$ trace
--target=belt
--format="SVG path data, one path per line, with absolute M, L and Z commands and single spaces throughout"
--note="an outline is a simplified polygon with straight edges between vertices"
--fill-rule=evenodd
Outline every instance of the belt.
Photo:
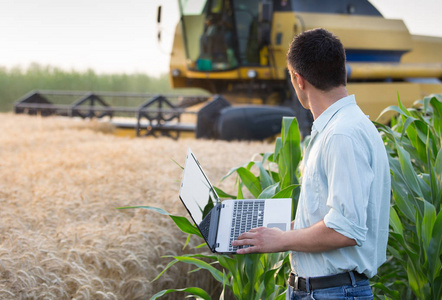
M 352 282 L 350 272 L 347 272 L 334 275 L 317 277 L 310 277 L 309 280 L 310 290 L 322 289 L 340 286 L 348 285 L 352 285 Z M 299 277 L 295 274 L 291 273 L 289 277 L 288 284 L 296 290 L 307 291 L 307 282 L 306 278 Z M 356 282 L 368 279 L 366 275 L 351 271 L 354 275 Z

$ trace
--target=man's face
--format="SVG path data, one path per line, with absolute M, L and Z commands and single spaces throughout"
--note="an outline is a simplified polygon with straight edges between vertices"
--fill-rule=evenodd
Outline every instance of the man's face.
M 310 109 L 309 105 L 308 104 L 307 98 L 304 92 L 300 87 L 300 81 L 299 83 L 300 78 L 297 77 L 301 75 L 298 75 L 294 70 L 294 69 L 289 66 L 290 67 L 288 67 L 291 79 L 292 86 L 293 86 L 297 95 L 298 99 L 302 106 L 306 109 Z

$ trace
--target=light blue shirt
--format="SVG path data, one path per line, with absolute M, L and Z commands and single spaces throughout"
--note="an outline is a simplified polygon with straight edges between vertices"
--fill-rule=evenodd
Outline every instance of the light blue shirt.
M 357 105 L 354 95 L 343 98 L 333 104 L 314 121 L 312 129 L 311 139 L 304 155 L 304 168 L 300 196 L 293 229 L 307 228 L 324 219 L 326 226 L 356 241 L 357 245 L 319 253 L 292 252 L 291 257 L 293 271 L 301 277 L 325 276 L 355 270 L 370 277 L 375 275 L 379 266 L 386 260 L 386 250 L 388 235 L 390 200 L 390 170 L 385 147 L 377 130 L 373 124 Z

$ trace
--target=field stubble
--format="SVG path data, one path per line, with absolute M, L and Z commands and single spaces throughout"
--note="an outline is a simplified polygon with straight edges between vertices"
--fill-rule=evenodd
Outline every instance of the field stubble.
M 180 255 L 194 251 L 189 247 L 183 250 L 186 237 L 168 217 L 141 209 L 117 210 L 116 207 L 135 205 L 149 205 L 163 208 L 174 214 L 188 216 L 178 197 L 182 171 L 171 159 L 183 165 L 188 146 L 194 151 L 214 184 L 226 191 L 234 193 L 234 178 L 228 178 L 224 183 L 218 181 L 233 167 L 248 161 L 254 153 L 273 151 L 273 145 L 264 143 L 231 142 L 183 139 L 176 141 L 164 138 L 121 138 L 105 133 L 113 130 L 109 126 L 95 121 L 84 121 L 57 117 L 45 118 L 0 113 L 0 299 L 147 299 L 161 289 L 199 286 L 217 295 L 219 291 L 210 276 L 202 276 L 204 271 L 187 274 L 192 269 L 185 265 L 176 265 L 154 283 L 149 282 L 170 262 L 164 255 Z M 201 241 L 191 240 L 191 245 L 198 245 Z M 182 299 L 182 293 L 174 296 Z

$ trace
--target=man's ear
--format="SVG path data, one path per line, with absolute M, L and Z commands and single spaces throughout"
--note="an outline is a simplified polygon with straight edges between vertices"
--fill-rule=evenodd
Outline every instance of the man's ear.
M 305 80 L 300 74 L 296 73 L 295 74 L 296 78 L 296 82 L 298 86 L 301 90 L 304 90 L 305 86 Z

